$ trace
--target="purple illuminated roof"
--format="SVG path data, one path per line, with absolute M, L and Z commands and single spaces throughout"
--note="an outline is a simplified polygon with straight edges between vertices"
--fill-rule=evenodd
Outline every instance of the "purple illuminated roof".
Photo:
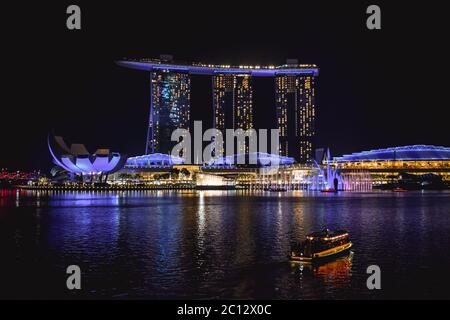
M 125 165 L 126 168 L 130 168 L 163 167 L 184 164 L 184 160 L 180 157 L 176 157 L 166 154 L 156 153 L 151 154 L 143 155 L 128 158 Z
M 317 76 L 319 71 L 316 65 L 306 65 L 294 66 L 288 65 L 275 67 L 275 66 L 266 67 L 268 66 L 228 66 L 206 65 L 187 65 L 171 63 L 164 63 L 160 61 L 132 61 L 122 60 L 117 62 L 118 65 L 124 67 L 134 69 L 149 71 L 167 70 L 177 72 L 184 72 L 193 74 L 204 75 L 227 74 L 247 74 L 252 76 L 267 77 L 271 77 L 281 75 L 310 75 Z
M 410 146 L 405 146 L 359 152 L 348 155 L 344 155 L 340 157 L 334 157 L 334 161 L 340 162 L 357 161 L 372 161 L 395 160 L 406 160 L 410 161 L 419 160 L 450 160 L 450 148 L 441 146 L 423 145 L 412 145 Z
M 290 165 L 294 163 L 295 159 L 291 157 L 283 156 L 279 155 L 260 152 L 252 152 L 247 154 L 235 154 L 221 157 L 217 159 L 212 159 L 210 163 L 205 164 L 206 167 L 232 167 L 239 163 L 239 157 L 242 157 L 247 164 L 251 164 L 253 163 L 262 166 Z

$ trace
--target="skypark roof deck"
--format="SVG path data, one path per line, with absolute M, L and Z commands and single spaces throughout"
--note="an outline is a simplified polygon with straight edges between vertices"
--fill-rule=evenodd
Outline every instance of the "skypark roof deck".
M 318 76 L 319 70 L 316 65 L 293 65 L 271 66 L 241 66 L 194 64 L 190 65 L 156 60 L 143 60 L 139 61 L 121 60 L 116 62 L 120 66 L 128 68 L 142 70 L 152 72 L 154 71 L 165 70 L 176 72 L 184 72 L 192 74 L 204 75 L 227 74 L 237 74 L 264 77 L 270 77 L 286 75 L 309 75 Z

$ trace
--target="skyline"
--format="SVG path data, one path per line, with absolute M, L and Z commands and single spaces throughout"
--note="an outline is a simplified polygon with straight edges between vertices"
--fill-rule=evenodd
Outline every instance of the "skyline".
M 5 35 L 2 39 L 2 74 L 5 80 L 0 118 L 1 155 L 0 160 L 0 299 L 79 300 L 124 300 L 156 301 L 167 317 L 236 317 L 249 315 L 276 318 L 286 311 L 300 313 L 305 300 L 407 300 L 450 299 L 450 255 L 442 254 L 450 248 L 450 144 L 447 111 L 447 75 L 450 70 L 447 17 L 445 5 L 360 0 L 349 2 L 301 1 L 253 2 L 158 2 L 130 0 L 124 3 L 64 1 L 56 3 L 7 4 L 4 11 Z M 146 308 L 157 317 L 162 312 Z
M 220 64 L 282 64 L 286 58 L 295 57 L 302 63 L 315 63 L 322 69 L 317 84 L 319 94 L 317 104 L 317 147 L 329 146 L 334 156 L 365 150 L 402 145 L 427 144 L 449 146 L 448 135 L 443 134 L 447 121 L 441 114 L 445 97 L 444 82 L 438 81 L 440 74 L 445 73 L 449 66 L 446 51 L 435 38 L 443 36 L 435 11 L 413 7 L 404 8 L 393 4 L 383 4 L 383 29 L 375 32 L 368 31 L 364 24 L 364 4 L 310 4 L 300 3 L 297 10 L 290 10 L 281 17 L 272 16 L 269 24 L 262 24 L 258 16 L 247 16 L 248 33 L 239 34 L 240 26 L 232 23 L 205 28 L 218 19 L 225 18 L 232 9 L 227 9 L 213 17 L 193 9 L 187 19 L 181 7 L 174 14 L 173 23 L 160 35 L 152 34 L 154 41 L 149 41 L 149 27 L 161 24 L 165 17 L 154 16 L 150 19 L 130 6 L 104 8 L 93 4 L 83 4 L 87 22 L 79 33 L 71 33 L 58 26 L 57 14 L 42 22 L 41 32 L 25 26 L 18 26 L 18 33 L 25 42 L 17 42 L 19 37 L 6 39 L 12 49 L 6 52 L 9 63 L 5 67 L 6 76 L 11 80 L 7 96 L 10 106 L 3 111 L 3 116 L 16 122 L 1 127 L 5 150 L 10 152 L 0 160 L 0 166 L 12 169 L 49 169 L 50 157 L 45 152 L 46 136 L 52 130 L 74 141 L 85 141 L 93 145 L 103 145 L 133 156 L 144 153 L 148 111 L 148 78 L 146 74 L 120 68 L 114 62 L 123 57 L 150 57 L 169 52 L 181 60 L 194 60 Z M 265 91 L 273 90 L 273 84 L 256 78 L 253 84 L 255 93 L 254 108 L 268 110 L 273 107 L 274 96 Z M 191 120 L 212 119 L 211 98 L 193 94 Z M 192 92 L 198 92 L 210 87 L 210 81 L 193 75 Z M 52 7 L 44 3 L 33 12 L 58 12 L 65 4 Z M 420 15 L 416 24 L 405 27 L 406 18 Z M 40 63 L 18 63 L 30 60 L 29 52 L 32 47 L 40 47 L 33 54 L 32 60 Z M 256 116 L 255 122 L 265 123 L 266 119 Z M 242 12 L 252 12 L 252 7 L 245 7 Z M 267 113 L 267 118 L 275 119 L 274 113 Z M 432 65 L 422 73 L 423 65 Z M 282 29 L 273 26 L 283 25 Z

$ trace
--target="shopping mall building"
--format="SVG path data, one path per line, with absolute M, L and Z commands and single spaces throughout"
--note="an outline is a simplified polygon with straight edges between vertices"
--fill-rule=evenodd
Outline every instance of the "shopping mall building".
M 396 184 L 414 185 L 421 188 L 428 186 L 433 187 L 444 187 L 449 185 L 450 181 L 450 148 L 441 146 L 423 145 L 414 145 L 410 146 L 406 146 L 372 150 L 354 153 L 333 158 L 332 165 L 339 170 L 340 174 L 345 175 L 358 174 L 362 172 L 366 172 L 370 173 L 374 187 L 389 187 Z

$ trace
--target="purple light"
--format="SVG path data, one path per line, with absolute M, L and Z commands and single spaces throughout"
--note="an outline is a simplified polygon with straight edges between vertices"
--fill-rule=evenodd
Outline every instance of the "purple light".
M 50 145 L 50 135 L 48 138 L 48 148 L 50 152 L 52 157 L 55 164 L 63 168 L 64 170 L 69 171 L 70 171 L 69 168 L 68 168 L 60 161 L 59 160 L 55 155 L 55 154 L 52 149 Z
M 83 173 L 83 170 L 82 170 L 78 167 L 67 157 L 62 157 L 62 159 L 61 160 L 69 172 L 76 173 Z
M 109 174 L 118 171 L 122 167 L 126 160 L 126 157 L 118 153 L 113 153 L 98 155 L 95 154 L 87 156 L 79 156 L 72 154 L 58 156 L 56 152 L 52 148 L 50 142 L 50 136 L 48 139 L 48 147 L 55 164 L 69 172 L 77 174 Z
M 287 75 L 310 75 L 317 76 L 319 72 L 318 68 L 310 67 L 312 68 L 263 68 L 237 68 L 235 67 L 227 68 L 215 66 L 212 67 L 202 66 L 178 65 L 174 64 L 165 64 L 150 62 L 120 61 L 116 63 L 123 67 L 148 71 L 168 70 L 170 71 L 185 72 L 193 74 L 205 75 L 226 74 L 247 74 L 253 76 L 269 77 Z

